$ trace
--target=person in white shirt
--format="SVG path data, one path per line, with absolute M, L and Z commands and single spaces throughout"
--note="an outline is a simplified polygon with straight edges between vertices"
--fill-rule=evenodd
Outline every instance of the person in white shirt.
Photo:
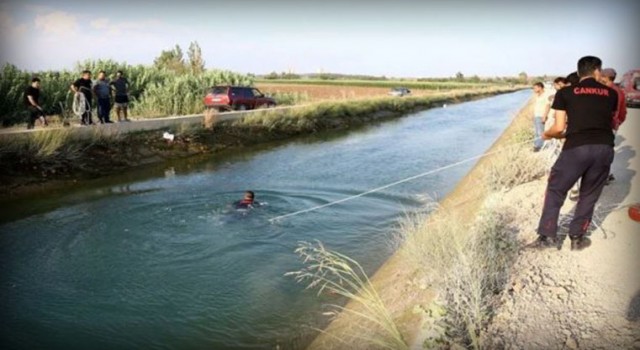
M 533 117 L 535 138 L 534 139 L 534 152 L 538 152 L 542 147 L 544 143 L 542 137 L 546 120 L 549 113 L 551 104 L 548 96 L 545 92 L 543 83 L 538 82 L 533 85 L 534 97 L 534 110 Z

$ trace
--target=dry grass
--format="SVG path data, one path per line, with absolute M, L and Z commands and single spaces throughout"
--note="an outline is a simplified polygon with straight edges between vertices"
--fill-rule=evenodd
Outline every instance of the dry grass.
M 444 319 L 447 326 L 446 341 L 456 344 L 461 344 L 468 347 L 479 348 L 479 338 L 481 330 L 491 318 L 493 310 L 493 306 L 508 280 L 518 249 L 518 243 L 516 237 L 516 230 L 509 227 L 512 215 L 509 208 L 497 206 L 490 206 L 485 208 L 474 224 L 470 229 L 464 245 L 453 259 L 444 280 L 440 297 L 445 306 L 446 312 Z
M 399 350 L 408 348 L 390 314 L 362 267 L 354 260 L 342 254 L 327 250 L 319 241 L 316 245 L 302 241 L 296 251 L 306 265 L 301 270 L 285 274 L 294 277 L 298 283 L 307 283 L 307 289 L 318 288 L 318 296 L 324 292 L 344 297 L 358 304 L 362 309 L 348 308 L 338 305 L 330 305 L 330 310 L 324 314 L 334 318 L 341 312 L 348 313 L 356 317 L 359 321 L 351 334 L 355 339 L 375 347 L 384 349 Z M 376 334 L 370 337 L 365 334 Z M 346 340 L 338 339 L 346 344 Z M 373 328 L 376 332 L 370 332 Z
M 119 140 L 122 135 L 117 129 L 95 128 L 88 130 L 89 136 L 80 137 L 73 128 L 61 128 L 59 129 L 46 129 L 24 134 L 0 138 L 0 156 L 4 159 L 16 159 L 23 163 L 58 162 L 65 162 L 74 161 L 82 157 L 83 151 L 89 147 L 109 145 Z
M 547 151 L 539 153 L 532 152 L 533 138 L 533 133 L 528 127 L 524 127 L 517 130 L 513 138 L 513 144 L 506 146 L 504 151 L 491 157 L 484 175 L 484 182 L 490 191 L 498 191 L 507 190 L 521 184 L 535 180 L 543 176 L 548 169 L 548 156 Z

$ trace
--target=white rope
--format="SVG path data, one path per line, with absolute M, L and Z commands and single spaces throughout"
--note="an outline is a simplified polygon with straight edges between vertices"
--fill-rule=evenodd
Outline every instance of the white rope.
M 73 112 L 76 116 L 81 117 L 90 109 L 89 103 L 86 98 L 84 94 L 85 93 L 78 92 L 74 95 L 72 107 Z
M 532 142 L 532 140 L 528 140 L 522 142 L 503 147 L 492 152 L 488 152 L 453 163 L 439 168 L 433 169 L 423 173 L 416 175 L 376 188 L 358 194 L 325 204 L 282 215 L 269 219 L 269 222 L 273 222 L 285 218 L 314 211 L 335 205 L 376 192 L 410 181 L 458 166 L 484 157 L 504 151 L 506 149 L 522 145 L 523 144 Z

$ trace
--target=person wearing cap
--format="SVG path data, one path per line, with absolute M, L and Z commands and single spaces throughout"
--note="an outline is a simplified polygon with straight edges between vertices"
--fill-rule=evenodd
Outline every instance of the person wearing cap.
M 617 91 L 600 83 L 602 60 L 593 56 L 584 56 L 577 63 L 580 78 L 579 83 L 558 91 L 552 106 L 556 111 L 554 125 L 543 133 L 543 139 L 566 138 L 564 146 L 550 173 L 546 190 L 544 204 L 537 232 L 539 236 L 532 246 L 538 248 L 558 247 L 560 242 L 557 235 L 559 214 L 568 192 L 578 179 L 582 178 L 579 196 L 569 230 L 569 236 L 571 240 L 571 250 L 581 250 L 589 246 L 591 242 L 586 235 L 591 222 L 595 205 L 599 198 L 606 183 L 614 155 L 614 137 L 611 126 L 612 119 L 616 112 L 618 103 Z
M 612 128 L 615 134 L 620 126 L 626 119 L 627 112 L 625 95 L 623 90 L 613 83 L 616 79 L 617 73 L 613 68 L 607 68 L 602 70 L 601 83 L 615 90 L 618 94 L 618 101 L 617 110 L 612 120 Z M 615 176 L 611 173 L 609 176 L 607 181 L 610 182 L 615 181 Z
M 615 90 L 618 94 L 618 102 L 617 106 L 618 108 L 612 122 L 612 129 L 617 132 L 617 131 L 620 126 L 626 119 L 627 110 L 626 105 L 625 95 L 622 89 L 615 85 L 614 82 L 618 73 L 612 68 L 607 68 L 602 70 L 600 82 L 605 85 Z

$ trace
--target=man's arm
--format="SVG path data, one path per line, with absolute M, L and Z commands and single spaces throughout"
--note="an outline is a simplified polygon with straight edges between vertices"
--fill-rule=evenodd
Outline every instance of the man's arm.
M 77 85 L 76 87 L 76 83 L 72 83 L 70 87 L 70 88 L 74 93 L 78 93 L 79 91 Z
M 549 101 L 549 96 L 547 99 L 547 103 L 546 103 L 544 112 L 542 118 L 543 123 L 546 123 L 548 116 L 550 111 L 551 105 Z
M 30 104 L 34 107 L 41 110 L 43 109 L 35 102 L 35 100 L 32 95 L 27 95 L 27 98 Z
M 566 128 L 567 118 L 566 111 L 562 110 L 556 110 L 554 114 L 554 123 L 549 129 L 545 131 L 542 137 L 545 141 L 553 138 L 564 138 L 565 136 L 564 132 Z
M 626 100 L 625 96 L 623 92 L 620 92 L 619 100 L 620 99 L 621 99 L 621 103 L 619 103 L 618 119 L 619 123 L 618 125 L 621 125 L 626 119 L 627 113 Z

